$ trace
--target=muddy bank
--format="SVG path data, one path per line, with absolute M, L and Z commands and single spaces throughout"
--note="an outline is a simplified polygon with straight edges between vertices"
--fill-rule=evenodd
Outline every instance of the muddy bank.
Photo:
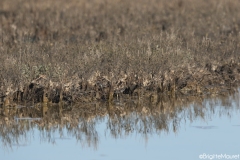
M 36 79 L 16 90 L 11 90 L 11 87 L 8 88 L 8 92 L 2 93 L 1 98 L 1 105 L 6 105 L 16 103 L 32 104 L 42 102 L 56 103 L 63 102 L 67 104 L 95 102 L 100 101 L 106 101 L 110 102 L 119 101 L 130 98 L 135 99 L 144 99 L 154 101 L 158 101 L 160 95 L 167 95 L 171 96 L 182 95 L 194 95 L 217 94 L 221 94 L 238 86 L 240 78 L 240 64 L 234 63 L 227 64 L 218 66 L 210 64 L 206 65 L 205 68 L 180 68 L 177 70 L 168 70 L 160 76 L 151 75 L 150 77 L 140 77 L 136 74 L 128 75 L 124 74 L 121 78 L 116 81 L 109 80 L 107 76 L 102 76 L 94 73 L 91 77 L 91 79 L 85 80 L 77 76 L 74 77 L 66 83 L 54 82 L 45 75 L 41 75 Z

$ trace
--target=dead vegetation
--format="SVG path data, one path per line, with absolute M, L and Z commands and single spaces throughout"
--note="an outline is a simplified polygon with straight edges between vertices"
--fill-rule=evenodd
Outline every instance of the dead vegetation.
M 161 1 L 153 0 L 148 1 L 142 0 L 93 0 L 89 1 L 79 0 L 61 1 L 37 0 L 2 0 L 0 6 L 0 95 L 2 104 L 6 96 L 11 96 L 11 100 L 16 101 L 38 102 L 43 101 L 44 97 L 53 102 L 58 102 L 62 99 L 67 102 L 86 102 L 98 100 L 109 100 L 127 95 L 140 97 L 144 96 L 151 97 L 151 93 L 158 94 L 203 94 L 211 92 L 218 93 L 237 85 L 240 78 L 239 40 L 240 22 L 240 14 L 238 10 L 240 5 L 237 1 L 219 0 L 208 1 L 186 0 L 165 0 Z

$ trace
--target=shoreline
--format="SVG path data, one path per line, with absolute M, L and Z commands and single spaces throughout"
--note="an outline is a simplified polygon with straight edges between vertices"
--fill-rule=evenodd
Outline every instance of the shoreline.
M 205 70 L 190 71 L 193 73 L 191 75 L 186 68 L 184 72 L 178 71 L 174 72 L 170 71 L 166 74 L 159 77 L 155 77 L 151 79 L 138 78 L 136 74 L 132 77 L 126 75 L 118 81 L 111 81 L 105 78 L 107 77 L 97 75 L 89 80 L 85 81 L 79 78 L 72 78 L 72 80 L 65 83 L 54 82 L 45 75 L 41 75 L 30 83 L 25 85 L 21 90 L 12 91 L 12 93 L 7 95 L 3 95 L 1 99 L 1 104 L 5 105 L 12 102 L 23 104 L 31 104 L 43 102 L 56 103 L 62 102 L 66 104 L 70 104 L 98 102 L 109 102 L 118 101 L 126 99 L 143 99 L 152 101 L 156 101 L 160 95 L 167 95 L 171 97 L 178 95 L 182 96 L 195 95 L 199 96 L 203 95 L 220 94 L 229 90 L 239 87 L 240 75 L 240 65 L 233 63 L 215 67 L 207 66 L 206 65 Z M 182 73 L 180 74 L 174 74 L 176 73 Z M 157 78 L 160 81 L 156 81 Z

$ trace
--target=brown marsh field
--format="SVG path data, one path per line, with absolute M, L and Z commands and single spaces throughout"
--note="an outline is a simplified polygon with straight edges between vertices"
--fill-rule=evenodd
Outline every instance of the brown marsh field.
M 54 1 L 50 0 L 1 0 L 0 6 L 0 89 L 1 105 L 9 105 L 15 103 L 27 103 L 48 102 L 57 103 L 62 100 L 66 103 L 101 101 L 114 101 L 123 98 L 136 97 L 140 100 L 143 96 L 153 101 L 158 101 L 160 95 L 190 95 L 219 94 L 237 86 L 240 79 L 240 14 L 239 10 L 240 5 L 239 1 L 219 0 L 204 0 L 200 1 L 196 0 L 106 0 L 71 0 L 67 1 L 63 0 Z

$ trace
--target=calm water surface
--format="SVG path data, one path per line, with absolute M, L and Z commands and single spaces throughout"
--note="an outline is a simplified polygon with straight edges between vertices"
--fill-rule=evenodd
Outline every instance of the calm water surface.
M 54 159 L 63 160 L 67 159 L 76 160 L 129 160 L 136 159 L 140 160 L 151 159 L 155 160 L 163 159 L 167 160 L 178 159 L 186 160 L 209 159 L 214 159 L 213 154 L 233 156 L 240 156 L 240 98 L 239 93 L 227 96 L 213 96 L 207 99 L 190 97 L 183 99 L 179 98 L 172 101 L 165 98 L 157 102 L 144 103 L 129 101 L 123 103 L 118 102 L 113 105 L 99 104 L 91 104 L 87 106 L 61 107 L 57 106 L 53 107 L 39 106 L 28 107 L 20 106 L 16 108 L 1 108 L 2 115 L 0 122 L 1 127 L 0 136 L 0 151 L 1 159 L 6 160 L 33 160 Z M 227 159 L 240 159 L 240 157 L 230 158 Z M 201 156 L 205 153 L 205 157 Z M 207 155 L 212 157 L 206 157 Z

